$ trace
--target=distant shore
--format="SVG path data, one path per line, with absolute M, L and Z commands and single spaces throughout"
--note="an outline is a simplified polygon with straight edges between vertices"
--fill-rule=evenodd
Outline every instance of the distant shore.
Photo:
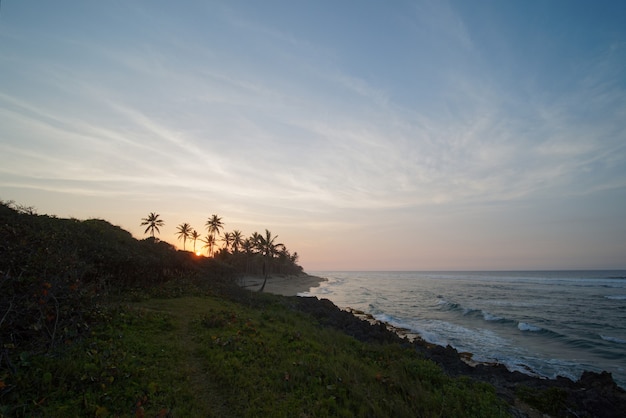
M 307 292 L 312 287 L 316 287 L 328 279 L 302 273 L 298 275 L 272 275 L 268 278 L 263 292 L 286 296 L 297 296 L 298 293 Z M 254 291 L 260 290 L 264 281 L 264 276 L 253 276 L 249 275 L 241 278 L 239 284 L 244 288 Z

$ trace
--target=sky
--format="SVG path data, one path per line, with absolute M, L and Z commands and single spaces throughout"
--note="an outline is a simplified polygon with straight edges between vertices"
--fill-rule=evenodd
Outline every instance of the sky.
M 61 0 L 5 1 L 0 2 L 0 199 L 34 207 L 38 213 L 82 219 L 103 218 L 141 238 L 146 237 L 140 220 L 155 211 L 165 223 L 158 237 L 182 248 L 175 228 L 186 221 L 205 237 L 207 220 L 213 213 L 221 217 L 226 231 L 239 230 L 246 236 L 269 229 L 298 259 L 305 270 L 445 270 L 626 269 L 626 2 L 563 0 L 488 1 L 372 0 L 261 1 Z

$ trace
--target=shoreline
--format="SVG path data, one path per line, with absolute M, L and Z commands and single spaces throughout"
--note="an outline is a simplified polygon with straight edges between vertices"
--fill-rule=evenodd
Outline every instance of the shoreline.
M 395 326 L 387 322 L 376 319 L 373 315 L 350 307 L 339 308 L 351 314 L 360 320 L 365 321 L 374 326 L 384 326 L 388 331 L 393 333 L 402 339 L 406 339 L 410 344 L 417 344 L 431 350 L 436 347 L 441 347 L 445 348 L 445 346 L 426 341 L 420 334 L 407 328 Z M 469 366 L 474 368 L 478 366 L 492 366 L 496 367 L 503 366 L 511 373 L 515 371 L 510 369 L 504 363 L 493 361 L 480 361 L 474 360 L 474 353 L 467 351 L 459 351 L 453 348 L 457 352 L 459 359 Z M 521 373 L 525 374 L 531 377 L 550 380 L 551 378 L 540 374 L 527 366 Z
M 263 291 L 267 293 L 284 296 L 298 296 L 299 293 L 303 293 L 308 291 L 313 287 L 318 287 L 323 282 L 328 280 L 322 277 L 314 276 L 304 273 L 296 275 L 270 275 L 267 280 L 265 287 Z M 259 291 L 263 284 L 264 280 L 264 276 L 246 275 L 239 279 L 239 286 L 250 291 Z
M 328 281 L 327 278 L 302 273 L 298 275 L 269 275 L 263 292 L 284 296 L 301 296 L 300 294 L 308 292 L 311 288 L 320 286 L 322 282 Z M 447 349 L 448 347 L 428 342 L 418 333 L 409 329 L 395 326 L 389 323 L 376 319 L 373 315 L 351 307 L 342 308 L 334 305 L 339 309 L 350 314 L 354 317 L 371 325 L 384 328 L 401 339 L 406 339 L 409 343 L 421 346 L 431 351 L 437 347 Z M 478 361 L 473 358 L 475 354 L 465 351 L 461 352 L 453 348 L 458 359 L 468 366 L 474 368 L 482 366 L 489 367 L 503 367 L 510 373 L 521 373 L 532 378 L 547 380 L 554 380 L 527 367 L 525 371 L 515 371 L 510 369 L 503 363 Z M 242 288 L 252 291 L 259 291 L 264 281 L 263 276 L 247 275 L 240 278 L 239 284 Z M 314 295 L 313 299 L 320 299 Z
M 372 315 L 351 307 L 341 308 L 328 299 L 302 295 L 295 300 L 299 310 L 310 314 L 319 320 L 320 324 L 335 328 L 362 341 L 389 343 L 393 342 L 412 346 L 427 359 L 436 362 L 448 375 L 458 377 L 463 376 L 493 385 L 498 395 L 524 416 L 534 416 L 532 410 L 520 404 L 517 389 L 521 386 L 533 391 L 557 391 L 566 395 L 570 403 L 580 411 L 588 411 L 588 403 L 593 402 L 595 412 L 600 412 L 596 416 L 614 417 L 614 405 L 626 405 L 626 390 L 615 383 L 610 372 L 596 372 L 586 371 L 576 380 L 560 376 L 549 378 L 541 375 L 530 369 L 524 371 L 510 370 L 503 363 L 481 362 L 473 359 L 473 353 L 456 351 L 453 347 L 429 343 L 416 332 L 375 319 Z M 264 292 L 285 296 L 296 296 L 318 286 L 328 279 L 303 273 L 299 275 L 275 275 L 268 278 Z M 243 276 L 239 282 L 240 287 L 257 292 L 265 279 L 261 276 Z M 601 395 L 605 398 L 602 402 L 596 401 Z
M 310 314 L 319 321 L 321 325 L 337 329 L 361 341 L 386 344 L 394 343 L 413 348 L 425 358 L 438 364 L 447 375 L 454 377 L 464 377 L 492 385 L 501 399 L 508 403 L 511 409 L 520 417 L 545 417 L 521 399 L 519 389 L 521 388 L 535 395 L 557 393 L 563 397 L 555 407 L 566 407 L 581 414 L 575 416 L 622 417 L 621 411 L 626 407 L 626 390 L 615 383 L 610 372 L 598 372 L 585 371 L 579 379 L 575 380 L 560 376 L 553 379 L 510 370 L 503 363 L 486 363 L 473 361 L 471 353 L 460 352 L 450 346 L 442 346 L 426 342 L 419 335 L 377 320 L 370 315 L 354 309 L 341 309 L 330 300 L 314 297 L 297 297 L 296 302 L 297 310 Z

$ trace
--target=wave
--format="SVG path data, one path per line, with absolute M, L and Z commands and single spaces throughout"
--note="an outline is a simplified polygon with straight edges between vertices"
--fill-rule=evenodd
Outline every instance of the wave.
M 484 319 L 487 321 L 492 321 L 501 322 L 506 320 L 504 319 L 506 318 L 495 315 L 494 315 L 486 311 L 481 311 L 482 314 Z
M 600 333 L 600 337 L 604 340 L 610 342 L 621 344 L 626 344 L 626 340 L 620 338 L 602 335 Z
M 437 305 L 446 310 L 453 310 L 457 309 L 461 306 L 460 305 L 456 303 L 450 302 L 440 297 L 439 298 L 438 302 L 437 300 Z
M 526 321 L 519 321 L 515 319 L 511 319 L 506 317 L 493 314 L 487 310 L 481 309 L 468 308 L 456 303 L 450 302 L 442 298 L 437 303 L 440 309 L 446 311 L 453 312 L 467 318 L 474 318 L 483 320 L 489 323 L 516 327 L 519 331 L 533 333 L 541 334 L 548 338 L 567 339 L 566 335 L 560 333 L 537 325 Z
M 543 328 L 524 322 L 519 322 L 518 325 L 518 329 L 521 331 L 538 332 L 543 331 Z
M 485 310 L 463 307 L 459 304 L 447 301 L 441 298 L 437 301 L 437 305 L 442 309 L 448 311 L 456 311 L 460 312 L 464 316 L 470 316 L 482 317 L 485 321 L 496 322 L 506 322 L 510 321 L 501 316 L 495 315 Z
M 626 295 L 609 295 L 604 297 L 607 299 L 612 300 L 626 300 Z

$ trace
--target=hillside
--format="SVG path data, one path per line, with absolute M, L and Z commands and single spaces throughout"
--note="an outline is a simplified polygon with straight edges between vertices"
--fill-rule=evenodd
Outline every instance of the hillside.
M 154 239 L 136 240 L 127 232 L 103 220 L 75 220 L 35 214 L 26 209 L 2 203 L 0 215 L 0 416 L 91 416 L 226 417 L 425 416 L 468 417 L 541 416 L 537 409 L 554 416 L 621 416 L 626 399 L 608 376 L 587 374 L 585 382 L 547 381 L 509 372 L 498 366 L 469 367 L 453 349 L 404 340 L 381 324 L 370 324 L 324 300 L 278 296 L 244 290 L 235 284 L 241 271 L 226 257 L 219 260 L 196 256 Z

